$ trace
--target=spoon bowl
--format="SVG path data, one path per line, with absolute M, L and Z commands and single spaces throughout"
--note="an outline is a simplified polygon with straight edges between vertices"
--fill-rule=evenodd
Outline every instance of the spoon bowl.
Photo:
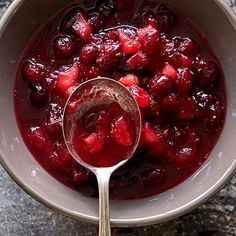
M 68 99 L 65 106 L 63 116 L 63 135 L 68 149 L 75 160 L 80 164 L 95 174 L 98 182 L 99 192 L 99 236 L 107 236 L 111 235 L 109 213 L 109 182 L 111 174 L 118 168 L 126 163 L 133 155 L 139 143 L 141 131 L 141 116 L 139 107 L 135 99 L 128 89 L 119 83 L 112 79 L 103 77 L 99 77 L 85 82 L 76 88 Z M 127 150 L 122 158 L 109 165 L 101 166 L 94 165 L 85 161 L 83 157 L 76 150 L 74 143 L 74 137 L 77 135 L 76 132 L 80 119 L 83 119 L 83 115 L 92 109 L 98 107 L 106 107 L 114 103 L 118 104 L 126 114 L 131 116 L 134 129 L 134 140 Z

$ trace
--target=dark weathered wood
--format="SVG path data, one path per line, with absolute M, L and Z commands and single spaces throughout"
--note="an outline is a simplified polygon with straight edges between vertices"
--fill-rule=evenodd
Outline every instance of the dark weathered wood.
M 51 211 L 31 198 L 25 193 L 12 181 L 0 166 L 0 236 L 18 236 L 33 235 L 42 236 L 46 235 L 55 236 L 61 235 L 72 236 L 76 235 L 81 236 L 90 236 L 97 235 L 95 226 L 82 223 L 65 217 Z M 191 213 L 172 221 L 158 225 L 133 229 L 115 229 L 112 235 L 119 236 L 165 236 L 184 235 L 189 236 L 232 235 L 236 235 L 236 175 L 216 196 Z M 0 17 L 12 1 L 13 0 L 0 0 Z M 236 12 L 236 0 L 226 0 L 233 8 Z

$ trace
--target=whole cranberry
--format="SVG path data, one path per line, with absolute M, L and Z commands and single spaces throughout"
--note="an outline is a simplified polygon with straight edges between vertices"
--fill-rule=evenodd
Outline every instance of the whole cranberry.
M 175 46 L 176 50 L 181 53 L 187 56 L 192 56 L 192 57 L 196 55 L 197 54 L 199 50 L 199 46 L 198 45 L 193 39 L 180 37 L 176 37 L 174 38 Z
M 195 75 L 198 81 L 200 86 L 203 88 L 208 88 L 215 85 L 215 84 L 218 79 L 220 73 L 218 67 L 215 62 L 207 60 L 203 58 L 198 58 L 192 63 L 192 67 Z
M 40 82 L 44 75 L 45 71 L 45 66 L 39 63 L 34 59 L 30 59 L 25 61 L 24 62 L 22 65 L 22 73 L 23 77 L 28 83 L 33 84 Z
M 186 97 L 182 99 L 180 109 L 178 114 L 178 118 L 181 120 L 191 120 L 196 118 L 197 110 L 197 104 L 195 100 L 193 98 L 189 97 Z
M 173 87 L 173 80 L 168 77 L 165 75 L 160 76 L 156 75 L 153 79 L 150 80 L 149 85 L 149 90 L 152 96 L 156 98 L 161 98 L 168 95 L 171 91 Z
M 49 94 L 47 90 L 42 86 L 40 85 L 35 85 L 33 89 L 30 94 L 30 100 L 32 104 L 36 107 L 41 108 L 45 106 L 48 102 L 49 98 Z
M 187 68 L 182 68 L 184 69 L 179 69 L 178 72 L 176 82 L 175 80 L 176 87 L 178 91 L 181 95 L 188 95 L 192 87 L 193 83 L 193 76 L 191 71 Z
M 98 50 L 94 45 L 90 44 L 86 44 L 82 49 L 80 53 L 80 59 L 83 63 L 90 64 L 94 63 L 96 60 L 98 56 Z
M 53 40 L 53 44 L 52 44 L 54 52 L 57 56 L 63 58 L 67 58 L 71 56 L 75 48 L 75 42 L 73 38 L 69 36 L 63 35 L 59 36 L 58 36 Z
M 162 50 L 161 52 L 164 57 L 168 57 L 168 56 L 173 54 L 175 51 L 175 44 L 174 40 L 167 39 L 166 37 L 162 36 L 161 41 L 162 41 L 161 46 L 162 44 Z
M 117 65 L 117 64 L 120 60 L 122 57 L 121 45 L 119 42 L 115 42 L 111 40 L 109 40 L 103 43 L 102 49 L 96 61 L 102 69 L 109 69 Z
M 176 68 L 176 67 L 179 68 L 190 68 L 193 60 L 192 57 L 190 57 L 178 52 L 173 53 L 172 55 L 168 56 L 167 60 Z
M 167 113 L 169 113 L 173 114 L 177 113 L 180 107 L 180 103 L 181 101 L 178 95 L 174 93 L 171 93 L 171 94 L 166 97 L 165 97 L 162 99 L 160 105 L 161 103 L 161 110 Z

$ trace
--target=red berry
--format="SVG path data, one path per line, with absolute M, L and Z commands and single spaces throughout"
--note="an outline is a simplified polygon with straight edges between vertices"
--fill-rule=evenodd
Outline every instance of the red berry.
M 68 88 L 76 84 L 77 79 L 78 81 L 79 69 L 77 63 L 75 62 L 72 67 L 69 68 L 65 70 L 60 72 L 57 79 L 57 87 L 60 93 L 65 93 Z
M 142 50 L 148 55 L 155 55 L 160 51 L 161 47 L 161 45 L 160 32 L 154 28 L 150 25 L 146 27 L 137 31 L 138 37 L 139 35 L 139 40 L 142 46 Z
M 199 82 L 199 83 L 202 88 L 207 88 L 214 85 L 218 79 L 220 73 L 218 67 L 215 62 L 204 59 L 198 58 L 194 61 L 192 66 L 193 68 L 194 74 Z
M 133 95 L 137 102 L 139 106 L 139 107 L 144 108 L 149 106 L 150 102 L 150 97 L 148 93 L 143 89 L 139 87 L 136 85 L 131 85 L 133 86 L 129 87 L 130 91 Z
M 179 52 L 187 56 L 192 56 L 192 57 L 196 55 L 197 54 L 199 50 L 199 46 L 198 45 L 194 40 L 189 38 L 176 37 L 174 38 L 175 46 Z
M 93 29 L 92 27 L 82 14 L 78 14 L 74 23 L 72 27 L 75 33 L 84 40 L 87 41 L 88 41 L 93 31 Z
M 192 58 L 184 55 L 180 53 L 175 53 L 171 55 L 168 58 L 169 62 L 171 62 L 175 67 L 184 68 L 190 68 L 193 60 Z
M 129 87 L 127 86 L 137 85 L 139 84 L 139 80 L 137 76 L 133 74 L 128 74 L 125 76 L 120 78 L 119 81 L 119 82 L 125 86 Z
M 170 96 L 165 97 L 162 99 L 160 105 L 161 103 L 161 110 L 167 113 L 175 114 L 176 113 L 179 111 L 181 101 L 178 95 L 173 93 L 169 95 Z
M 147 122 L 143 124 L 142 133 L 142 139 L 144 143 L 148 145 L 157 143 L 158 142 L 158 138 L 155 132 L 151 126 L 150 123 Z
M 75 48 L 75 43 L 73 39 L 71 37 L 67 36 L 59 36 L 55 38 L 53 42 L 53 48 L 54 52 L 58 57 L 67 58 L 71 56 Z
M 45 68 L 43 64 L 37 63 L 35 59 L 30 59 L 32 60 L 26 60 L 22 65 L 22 74 L 24 79 L 29 83 L 34 84 L 40 82 L 43 77 L 45 72 Z
M 84 63 L 91 64 L 95 62 L 98 56 L 98 50 L 94 45 L 90 44 L 86 44 L 82 49 L 80 53 L 80 60 Z
M 196 118 L 197 110 L 197 105 L 196 103 L 192 98 L 188 97 L 186 98 L 184 98 L 181 103 L 180 109 L 178 114 L 178 118 L 181 120 L 191 120 L 195 118 Z
M 168 63 L 166 63 L 163 68 L 161 72 L 161 74 L 165 75 L 170 78 L 173 79 L 175 79 L 177 75 L 177 71 L 172 67 L 174 66 L 172 66 Z
M 169 94 L 173 88 L 173 80 L 165 75 L 160 75 L 162 76 L 155 76 L 154 79 L 150 80 L 149 85 L 149 90 L 152 96 L 157 97 L 155 98 L 160 98 L 165 96 Z
M 108 40 L 104 42 L 102 46 L 102 49 L 97 60 L 97 62 L 101 68 L 106 69 L 111 69 L 111 68 L 116 66 L 122 57 L 121 46 L 119 42 L 115 42 L 111 40 Z
M 176 87 L 178 91 L 181 95 L 187 95 L 189 94 L 193 84 L 193 76 L 191 71 L 187 68 L 182 68 L 184 69 L 179 69 L 178 72 L 177 78 L 175 82 L 176 86 Z
M 147 56 L 146 54 L 141 52 L 137 52 L 137 53 L 132 56 L 132 57 L 127 60 L 127 63 L 130 68 L 134 70 L 139 70 L 144 68 L 148 65 L 149 61 Z
M 94 133 L 90 135 L 84 139 L 84 140 L 86 147 L 90 153 L 94 154 L 95 153 L 101 152 L 104 147 L 103 146 L 103 145 L 98 136 L 96 133 Z
M 125 30 L 121 29 L 118 29 L 118 34 L 121 45 L 122 45 L 122 49 L 125 54 L 133 54 L 139 51 L 139 50 L 141 46 L 137 38 L 134 35 L 133 37 L 128 35 L 128 34 Z
M 129 134 L 128 126 L 127 122 L 124 116 L 122 116 L 115 120 L 115 121 L 113 125 L 113 131 L 112 129 L 113 136 L 116 142 L 121 145 L 126 146 L 131 146 L 133 143 L 133 139 L 130 133 Z

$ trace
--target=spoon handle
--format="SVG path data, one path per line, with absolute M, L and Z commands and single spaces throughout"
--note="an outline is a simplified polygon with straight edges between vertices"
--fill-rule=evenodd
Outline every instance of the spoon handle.
M 99 171 L 97 172 L 97 176 L 99 191 L 99 236 L 111 236 L 110 216 L 109 211 L 109 182 L 111 173 L 109 171 L 105 171 L 103 168 L 103 171 Z

